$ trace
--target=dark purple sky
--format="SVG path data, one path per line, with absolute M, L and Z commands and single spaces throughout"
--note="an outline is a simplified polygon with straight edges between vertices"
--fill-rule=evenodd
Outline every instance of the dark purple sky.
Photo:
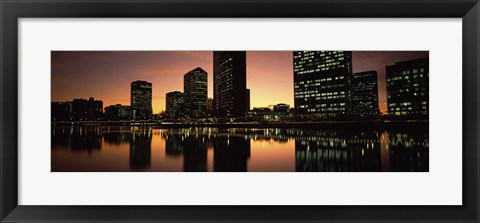
M 385 66 L 395 64 L 396 62 L 414 59 L 423 58 L 429 57 L 429 51 L 353 51 L 352 56 L 353 68 L 353 72 L 359 72 L 372 70 L 376 70 L 378 73 L 379 97 L 379 107 L 382 112 L 387 112 L 386 93 L 386 81 Z
M 208 51 L 62 51 L 53 51 L 52 56 L 52 101 L 67 101 L 76 98 L 87 98 L 91 96 L 104 101 L 104 107 L 114 104 L 122 104 L 129 105 L 130 83 L 135 80 L 145 80 L 153 83 L 153 105 L 155 114 L 165 109 L 165 93 L 172 91 L 183 91 L 183 75 L 196 67 L 201 67 L 208 72 L 208 95 L 212 98 L 213 90 L 213 66 L 213 53 Z M 248 51 L 247 56 L 247 86 L 251 91 L 251 107 L 263 107 L 279 103 L 287 103 L 293 106 L 293 60 L 291 51 Z M 428 51 L 415 52 L 411 51 L 355 51 L 353 55 L 353 71 L 358 72 L 372 70 L 378 70 L 380 109 L 386 112 L 385 71 L 385 66 L 400 61 L 420 58 L 429 56 Z

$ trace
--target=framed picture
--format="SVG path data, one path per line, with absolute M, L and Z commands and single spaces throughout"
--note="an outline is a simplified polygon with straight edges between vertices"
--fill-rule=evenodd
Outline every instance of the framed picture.
M 107 1 L 72 0 L 58 1 L 33 1 L 1 1 L 1 88 L 0 139 L 1 151 L 0 218 L 2 222 L 102 222 L 183 222 L 187 221 L 256 222 L 298 221 L 303 222 L 372 221 L 427 222 L 479 222 L 478 88 L 480 7 L 477 0 L 459 1 L 262 1 Z

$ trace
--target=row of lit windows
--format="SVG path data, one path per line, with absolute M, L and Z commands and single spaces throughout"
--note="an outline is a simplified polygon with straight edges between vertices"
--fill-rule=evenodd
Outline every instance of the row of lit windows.
M 334 92 L 330 92 L 318 93 L 318 91 L 310 91 L 306 92 L 295 92 L 294 95 L 297 96 L 307 97 L 322 96 L 334 96 L 339 94 L 341 95 L 345 95 L 345 91 L 339 91 L 341 92 L 336 91 Z M 312 94 L 312 93 L 316 93 L 317 94 Z M 306 96 L 303 96 L 304 95 Z
M 299 75 L 304 74 L 308 74 L 310 73 L 324 71 L 331 70 L 339 68 L 343 68 L 346 66 L 344 65 L 339 65 L 339 63 L 336 64 L 339 66 L 335 66 L 333 65 L 319 69 L 313 69 L 304 71 L 302 67 L 302 69 L 294 69 L 294 72 Z
M 347 109 L 344 107 L 331 107 L 329 108 L 322 108 L 314 109 L 316 108 L 307 109 L 307 112 L 323 112 L 340 111 L 344 111 Z
M 317 108 L 330 107 L 335 107 L 344 106 L 347 104 L 345 103 L 333 103 L 329 104 L 323 103 L 325 104 L 317 104 L 316 106 Z
M 316 97 L 312 95 L 304 95 L 306 96 L 300 95 L 301 96 L 296 96 L 294 97 L 298 99 L 301 98 L 305 98 L 304 100 L 307 101 L 309 100 L 306 98 L 314 97 L 315 97 L 315 100 L 325 100 L 336 99 L 340 99 L 345 98 L 345 95 L 328 96 L 318 97 Z

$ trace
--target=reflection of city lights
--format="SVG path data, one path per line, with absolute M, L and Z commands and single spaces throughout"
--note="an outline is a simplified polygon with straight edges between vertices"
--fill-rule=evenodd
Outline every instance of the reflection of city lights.
M 252 143 L 251 147 L 252 151 L 249 156 L 252 162 L 258 162 L 259 157 L 268 163 L 275 160 L 279 156 L 285 156 L 286 151 L 294 151 L 289 153 L 293 158 L 298 171 L 376 171 L 380 170 L 393 171 L 428 171 L 428 135 L 413 133 L 381 133 L 364 131 L 360 132 L 350 131 L 335 131 L 284 129 L 273 128 L 267 129 L 229 128 L 231 129 L 205 128 L 185 128 L 159 129 L 148 127 L 104 127 L 92 126 L 83 128 L 75 127 L 52 129 L 52 145 L 55 137 L 76 137 L 75 140 L 64 140 L 56 144 L 65 143 L 68 147 L 73 143 L 81 144 L 85 148 L 91 148 L 91 145 L 101 145 L 108 144 L 107 149 L 122 143 L 137 143 L 132 152 L 142 151 L 141 144 L 145 139 L 153 139 L 153 151 L 157 154 L 164 146 L 157 146 L 159 142 L 165 143 L 165 149 L 173 145 L 177 149 L 172 149 L 166 154 L 170 157 L 181 157 L 185 155 L 186 148 L 207 148 L 215 150 L 218 146 L 231 152 L 235 150 L 235 145 L 244 140 Z M 164 159 L 164 156 L 156 156 L 152 155 L 152 160 Z M 214 158 L 214 153 L 209 153 L 209 159 Z M 262 147 L 265 151 L 258 153 Z M 277 146 L 282 144 L 286 146 Z

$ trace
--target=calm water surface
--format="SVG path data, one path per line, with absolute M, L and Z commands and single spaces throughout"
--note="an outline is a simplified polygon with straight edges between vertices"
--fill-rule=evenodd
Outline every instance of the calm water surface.
M 412 172 L 429 171 L 429 154 L 428 133 L 381 131 L 338 131 L 287 129 L 267 129 L 233 128 L 229 129 L 209 128 L 159 129 L 147 127 L 52 127 L 51 172 L 109 172 L 154 171 L 158 172 L 201 171 L 302 172 L 350 172 L 393 171 Z

